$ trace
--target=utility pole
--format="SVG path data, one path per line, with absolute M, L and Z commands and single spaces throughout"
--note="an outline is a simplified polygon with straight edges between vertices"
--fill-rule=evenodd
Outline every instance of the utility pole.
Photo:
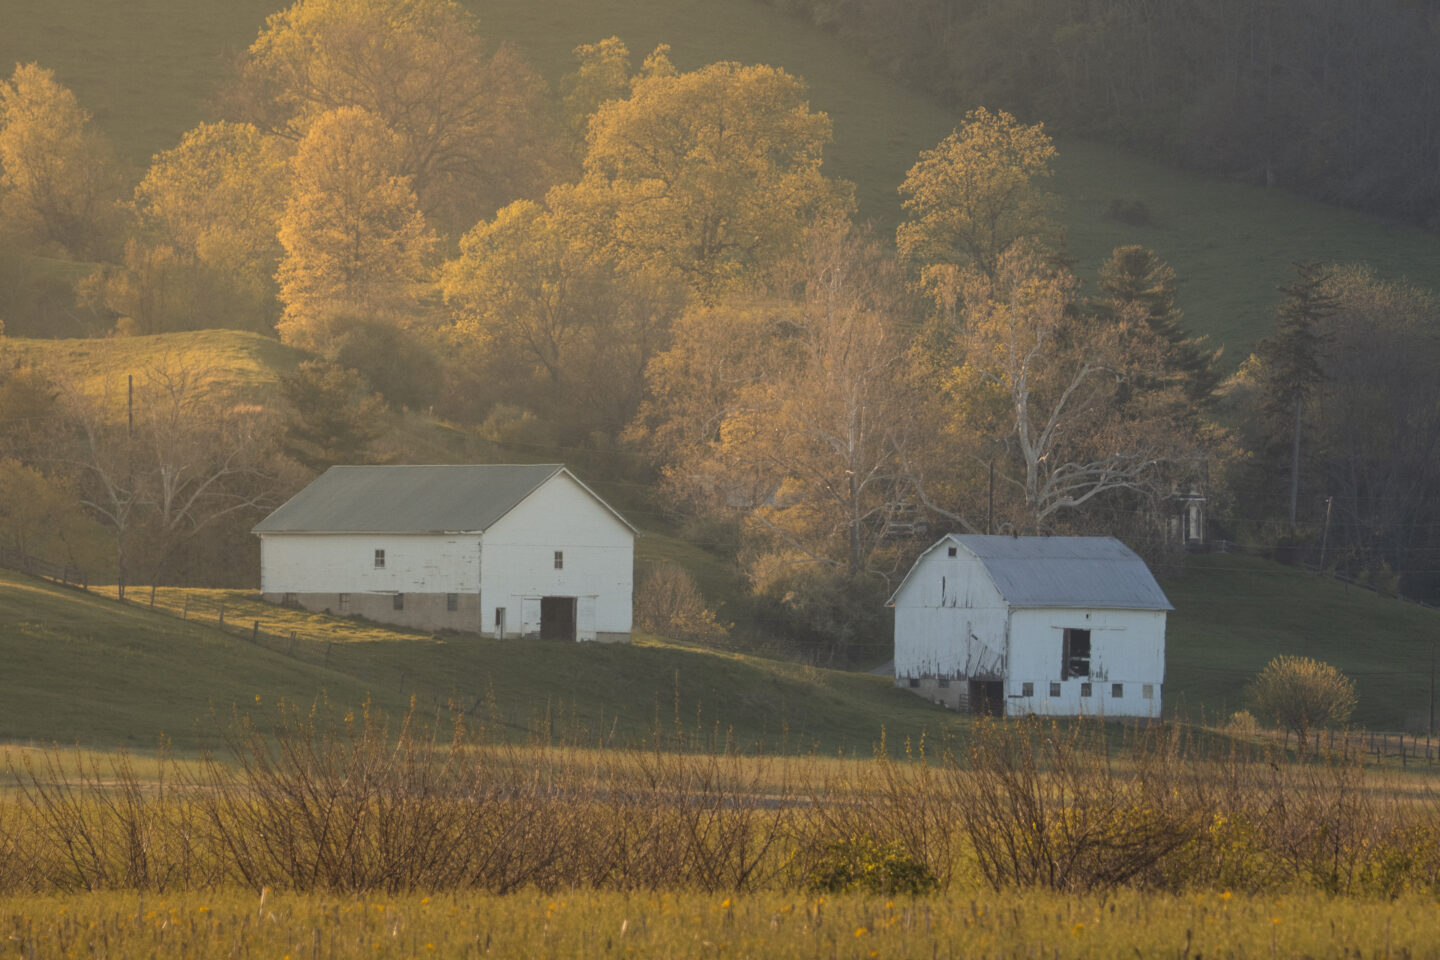
M 1436 681 L 1436 644 L 1433 635 L 1430 652 L 1429 716 L 1427 730 L 1427 739 L 1434 735 L 1435 725 L 1435 703 Z
M 1333 502 L 1333 496 L 1327 496 L 1325 499 L 1326 510 L 1324 527 L 1322 537 L 1322 547 L 1320 553 L 1320 560 L 1319 565 L 1322 573 L 1325 568 L 1325 560 L 1328 542 L 1328 532 L 1330 525 Z
M 992 459 L 989 463 L 988 502 L 985 534 L 989 535 L 992 533 L 994 489 L 994 464 Z

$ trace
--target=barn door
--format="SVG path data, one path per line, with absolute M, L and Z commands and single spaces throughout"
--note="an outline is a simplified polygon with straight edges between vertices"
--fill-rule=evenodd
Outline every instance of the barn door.
M 577 599 L 577 634 L 576 639 L 582 641 L 594 641 L 596 637 L 596 612 L 597 598 L 593 596 L 582 596 Z
M 524 597 L 521 601 L 521 623 L 518 628 L 518 633 L 523 636 L 533 636 L 539 634 L 541 623 L 541 597 Z

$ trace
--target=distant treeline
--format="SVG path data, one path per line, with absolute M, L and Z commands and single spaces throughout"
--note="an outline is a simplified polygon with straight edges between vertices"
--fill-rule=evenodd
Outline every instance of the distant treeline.
M 852 41 L 882 68 L 962 109 L 985 103 L 1068 132 L 1103 138 L 1190 168 L 1261 183 L 1435 227 L 1440 219 L 1440 6 L 1414 0 L 1008 0 L 764 0 Z

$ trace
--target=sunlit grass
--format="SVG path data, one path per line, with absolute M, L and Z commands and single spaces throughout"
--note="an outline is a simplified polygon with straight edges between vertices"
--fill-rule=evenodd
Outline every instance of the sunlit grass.
M 520 957 L 821 957 L 1042 956 L 1050 958 L 1176 957 L 1180 956 L 1435 957 L 1440 951 L 1440 909 L 1431 897 L 1406 896 L 1392 902 L 1338 898 L 1311 893 L 1272 897 L 1220 892 L 1182 896 L 1122 892 L 1104 897 L 1071 897 L 1033 892 L 997 894 L 982 890 L 942 898 L 824 897 L 774 893 L 722 896 L 673 891 L 616 893 L 574 890 L 554 893 L 412 895 L 400 897 L 311 897 L 243 891 L 209 891 L 181 895 L 81 894 L 0 900 L 0 924 L 18 955 L 180 958 L 239 955 L 281 958 Z

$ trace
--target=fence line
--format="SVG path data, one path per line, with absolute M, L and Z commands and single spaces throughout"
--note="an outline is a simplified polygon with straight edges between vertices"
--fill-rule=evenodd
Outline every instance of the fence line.
M 77 587 L 82 590 L 88 590 L 88 576 L 84 571 L 64 565 L 50 562 L 7 547 L 0 547 L 0 567 L 50 580 L 65 586 Z

